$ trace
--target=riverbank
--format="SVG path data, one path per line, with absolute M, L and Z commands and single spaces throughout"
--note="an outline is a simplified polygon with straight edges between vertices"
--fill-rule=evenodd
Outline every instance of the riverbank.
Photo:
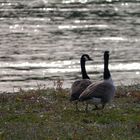
M 121 86 L 117 87 L 116 95 L 114 101 L 110 104 L 106 106 L 104 110 L 92 110 L 93 106 L 90 106 L 90 110 L 87 114 L 84 110 L 85 106 L 81 102 L 79 105 L 81 111 L 77 112 L 76 113 L 74 104 L 69 102 L 69 89 L 62 89 L 61 87 L 58 89 L 54 88 L 50 89 L 45 89 L 40 87 L 36 90 L 25 91 L 21 89 L 18 93 L 12 94 L 1 94 L 0 97 L 0 140 L 48 140 L 64 140 L 92 140 L 93 138 L 96 140 L 109 140 L 107 139 L 116 140 L 121 140 L 119 139 L 128 140 L 140 140 L 140 84 L 136 85 L 128 86 Z

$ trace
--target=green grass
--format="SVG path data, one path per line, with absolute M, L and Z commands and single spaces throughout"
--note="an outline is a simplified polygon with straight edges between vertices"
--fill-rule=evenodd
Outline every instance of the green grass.
M 69 90 L 65 89 L 58 90 L 54 89 L 43 89 L 39 88 L 38 90 L 26 91 L 21 90 L 19 93 L 13 94 L 1 94 L 0 97 L 0 140 L 94 140 L 140 140 L 140 86 L 136 85 L 137 86 L 122 86 L 117 88 L 116 96 L 112 104 L 107 105 L 104 110 L 92 110 L 93 106 L 89 106 L 89 113 L 84 112 L 85 106 L 83 103 L 79 103 L 80 112 L 75 111 L 75 105 L 69 102 Z

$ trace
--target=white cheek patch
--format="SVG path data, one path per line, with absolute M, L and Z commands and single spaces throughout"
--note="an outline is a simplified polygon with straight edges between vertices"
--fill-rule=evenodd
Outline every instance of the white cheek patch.
M 85 55 L 84 57 L 85 61 L 88 61 L 88 59 Z
M 88 104 L 92 104 L 97 105 L 101 104 L 101 98 L 97 98 L 93 97 L 92 99 L 88 100 L 87 101 Z

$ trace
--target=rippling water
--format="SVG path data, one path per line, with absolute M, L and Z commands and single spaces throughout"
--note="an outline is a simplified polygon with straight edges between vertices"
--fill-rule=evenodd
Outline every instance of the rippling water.
M 83 53 L 88 53 L 94 60 L 93 62 L 87 63 L 86 67 L 90 77 L 94 81 L 102 79 L 103 65 L 103 53 L 106 49 L 110 51 L 110 69 L 112 73 L 112 76 L 116 84 L 123 84 L 128 85 L 136 82 L 140 82 L 140 0 L 63 0 L 6 0 L 1 0 L 0 5 L 0 92 L 11 92 L 19 90 L 20 87 L 26 89 L 36 88 L 40 84 L 48 87 L 53 86 L 53 81 L 57 79 L 64 79 L 64 87 L 70 87 L 71 83 L 76 79 L 81 78 L 79 61 L 80 57 Z

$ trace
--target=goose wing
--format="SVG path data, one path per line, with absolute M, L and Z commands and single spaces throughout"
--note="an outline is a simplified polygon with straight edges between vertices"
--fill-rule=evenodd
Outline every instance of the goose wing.
M 83 80 L 78 80 L 73 83 L 71 89 L 71 99 L 69 100 L 78 99 L 80 95 L 92 82 L 88 79 L 81 79 Z
M 101 99 L 106 101 L 110 100 L 111 97 L 114 96 L 115 89 L 113 85 L 109 83 L 105 82 L 101 82 L 97 84 L 92 84 L 87 87 L 86 90 L 83 91 L 79 98 L 79 100 L 83 101 L 84 100 L 92 99 L 93 97 L 97 98 L 101 98 Z

